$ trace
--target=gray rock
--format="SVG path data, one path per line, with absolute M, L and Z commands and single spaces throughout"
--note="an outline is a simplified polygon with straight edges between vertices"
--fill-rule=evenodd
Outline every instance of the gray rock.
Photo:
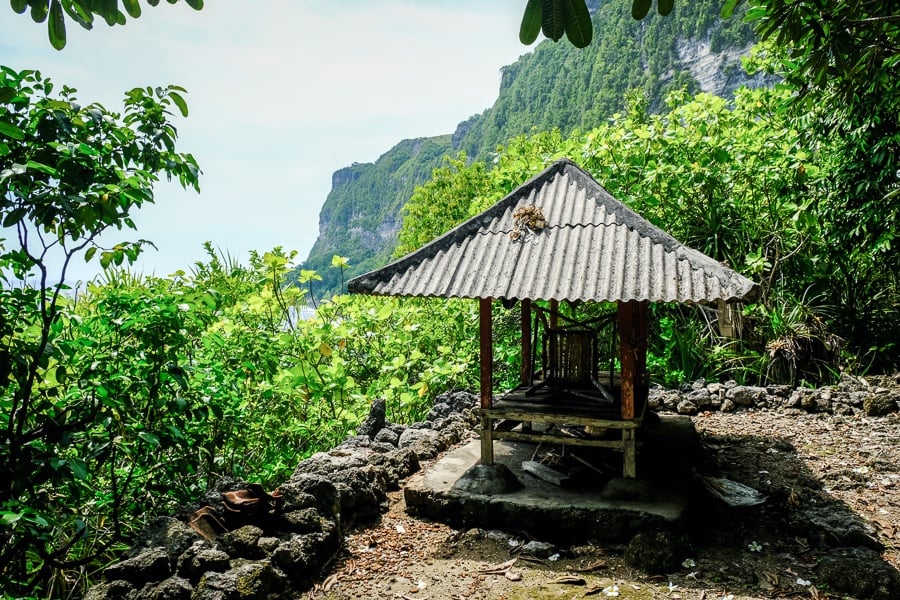
M 374 436 L 373 441 L 381 443 L 387 443 L 393 446 L 397 446 L 400 436 L 390 428 L 383 428 Z
M 525 544 L 520 550 L 521 554 L 533 556 L 537 558 L 548 558 L 556 552 L 556 547 L 552 544 L 535 540 L 532 540 Z
M 442 449 L 442 445 L 439 441 L 438 433 L 429 429 L 410 429 L 405 430 L 399 439 L 398 448 L 411 448 L 420 460 L 432 458 L 438 454 Z
M 728 389 L 726 393 L 726 398 L 731 400 L 736 404 L 744 406 L 756 406 L 765 402 L 767 394 L 766 389 L 761 387 L 737 385 Z
M 864 546 L 879 552 L 883 550 L 883 545 L 878 541 L 876 531 L 856 515 L 838 505 L 805 508 L 792 513 L 789 520 L 791 526 L 801 534 L 805 536 L 812 542 L 824 547 L 845 546 Z
M 127 556 L 135 556 L 150 548 L 164 548 L 169 558 L 173 561 L 191 545 L 202 538 L 196 531 L 183 522 L 170 516 L 164 516 L 153 519 L 147 528 L 141 533 L 129 552 Z M 221 504 L 221 496 L 216 503 Z
M 635 535 L 625 548 L 624 557 L 625 563 L 632 567 L 650 574 L 662 574 L 677 570 L 680 566 L 681 560 L 687 553 L 687 544 L 684 538 L 669 532 L 645 532 Z
M 693 391 L 688 394 L 685 399 L 686 400 L 694 404 L 698 409 L 706 407 L 711 404 L 712 397 L 706 387 Z
M 207 542 L 197 542 L 177 558 L 177 574 L 196 583 L 207 571 L 224 572 L 230 568 L 230 556 L 225 552 L 212 546 Z
M 677 413 L 684 415 L 692 415 L 696 414 L 698 410 L 696 405 L 692 402 L 685 399 L 678 403 L 677 408 Z
M 283 523 L 283 530 L 293 533 L 310 533 L 322 531 L 323 516 L 314 508 L 310 507 L 286 513 L 281 516 L 281 520 Z M 275 549 L 280 541 L 276 539 L 275 546 L 269 549 L 270 551 Z
M 224 551 L 233 557 L 254 558 L 258 558 L 262 556 L 262 552 L 258 546 L 258 542 L 263 533 L 262 529 L 256 526 L 250 525 L 246 525 L 232 531 L 226 532 L 219 537 L 218 541 L 221 545 Z
M 301 509 L 311 506 L 315 507 L 325 516 L 336 517 L 340 512 L 340 494 L 335 484 L 319 473 L 308 473 L 301 470 L 305 461 L 303 461 L 288 482 L 281 486 L 285 501 L 284 506 L 285 512 Z
M 476 395 L 462 391 L 452 391 L 443 393 L 437 396 L 433 407 L 426 416 L 426 420 L 433 421 L 438 419 L 447 417 L 454 413 L 462 413 L 466 410 L 470 410 L 474 408 L 478 405 L 478 398 Z
M 267 563 L 259 562 L 252 562 L 240 565 L 224 573 L 208 573 L 200 581 L 195 588 L 191 600 L 265 600 L 271 591 L 274 578 L 271 567 Z
M 176 575 L 161 582 L 147 593 L 142 592 L 142 597 L 150 598 L 148 600 L 190 600 L 192 595 L 193 587 L 189 581 Z
M 148 582 L 157 582 L 167 578 L 172 574 L 171 562 L 165 548 L 161 547 L 148 549 L 133 557 L 111 565 L 104 570 L 104 576 L 108 581 L 117 580 L 124 580 L 140 586 Z
M 383 398 L 379 398 L 372 401 L 369 413 L 364 421 L 357 427 L 356 432 L 358 436 L 366 436 L 373 440 L 376 434 L 384 428 L 386 420 L 386 400 Z
M 522 484 L 506 466 L 500 463 L 489 465 L 478 463 L 469 468 L 452 486 L 454 490 L 482 495 L 494 495 L 508 493 L 521 488 Z
M 843 547 L 831 550 L 819 563 L 817 569 L 817 576 L 827 584 L 831 590 L 857 598 L 864 598 L 874 600 L 890 600 L 900 597 L 900 576 L 897 571 L 883 560 L 880 554 L 869 548 L 855 547 Z
M 83 600 L 127 600 L 136 591 L 133 585 L 126 581 L 118 580 L 113 581 L 104 582 L 92 587 L 86 594 Z
M 871 416 L 883 416 L 897 411 L 900 397 L 896 394 L 885 391 L 881 393 L 871 393 L 863 402 L 863 409 L 866 415 Z
M 869 391 L 853 391 L 848 394 L 848 403 L 852 406 L 859 408 L 863 408 L 865 400 L 870 396 Z
M 336 526 L 331 526 L 321 533 L 298 535 L 293 535 L 279 545 L 272 554 L 271 561 L 282 570 L 295 582 L 307 582 L 318 574 L 322 567 L 330 561 L 340 547 L 341 537 Z
M 732 412 L 736 410 L 736 405 L 731 399 L 727 399 L 723 400 L 720 408 L 721 412 Z

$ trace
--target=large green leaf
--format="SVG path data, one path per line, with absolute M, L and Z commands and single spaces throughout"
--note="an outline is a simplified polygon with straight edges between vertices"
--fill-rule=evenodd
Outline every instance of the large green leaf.
M 27 8 L 27 0 L 10 0 L 10 4 L 12 8 L 15 12 L 19 14 L 23 14 Z
M 674 0 L 657 0 L 657 7 L 658 13 L 662 16 L 666 16 L 670 14 L 674 8 Z
M 532 44 L 536 39 L 541 29 L 543 0 L 528 0 L 520 27 L 519 36 L 520 42 L 526 45 Z
M 652 0 L 633 0 L 632 9 L 632 17 L 637 20 L 641 20 L 648 14 L 652 4 Z
M 10 138 L 17 140 L 24 140 L 24 133 L 21 129 L 14 125 L 0 121 L 0 134 L 4 135 Z
M 179 93 L 169 91 L 169 96 L 179 109 L 182 116 L 187 118 L 188 114 L 188 107 L 186 102 L 183 97 Z
M 49 5 L 45 2 L 36 2 L 31 4 L 31 9 L 30 13 L 32 20 L 36 23 L 41 23 L 45 21 L 49 13 Z
M 734 10 L 741 0 L 726 0 L 721 9 L 720 13 L 720 17 L 724 19 L 730 18 L 732 15 Z
M 542 29 L 545 36 L 553 41 L 557 41 L 565 34 L 565 16 L 563 6 L 564 0 L 543 0 L 542 19 Z
M 590 15 L 584 0 L 564 0 L 563 4 L 565 19 L 565 33 L 570 42 L 577 48 L 584 48 L 590 44 L 593 34 L 593 28 Z
M 50 7 L 50 19 L 48 25 L 48 32 L 51 45 L 57 50 L 62 50 L 66 44 L 66 33 L 65 20 L 62 7 L 59 0 L 53 0 Z
M 17 92 L 15 88 L 10 86 L 4 86 L 0 88 L 0 103 L 7 102 L 16 96 Z
M 203 8 L 204 4 L 203 0 L 186 0 L 186 3 L 191 7 L 196 10 L 200 10 Z
M 124 0 L 122 2 L 126 12 L 133 18 L 137 18 L 141 16 L 141 9 L 138 0 Z

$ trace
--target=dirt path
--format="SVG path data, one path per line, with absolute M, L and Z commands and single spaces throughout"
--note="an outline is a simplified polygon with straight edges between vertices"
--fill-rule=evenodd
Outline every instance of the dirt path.
M 822 513 L 839 518 L 861 518 L 884 547 L 884 563 L 900 569 L 900 415 L 875 418 L 758 411 L 707 413 L 693 417 L 703 445 L 704 460 L 697 470 L 744 483 L 768 495 L 764 506 L 752 509 L 711 509 L 690 532 L 693 545 L 679 570 L 662 576 L 649 576 L 626 566 L 622 557 L 623 546 L 584 546 L 556 549 L 550 558 L 537 559 L 524 556 L 519 546 L 526 536 L 515 532 L 456 531 L 444 525 L 407 516 L 401 492 L 391 493 L 389 510 L 375 523 L 355 529 L 347 538 L 346 551 L 317 586 L 303 597 L 334 600 L 353 598 L 451 599 L 600 598 L 745 600 L 771 598 L 840 598 L 818 579 L 816 568 L 829 548 L 811 528 L 809 535 L 797 526 L 801 515 Z

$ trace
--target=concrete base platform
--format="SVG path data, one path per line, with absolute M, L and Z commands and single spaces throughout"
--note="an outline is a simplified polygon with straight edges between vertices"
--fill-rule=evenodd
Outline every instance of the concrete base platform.
M 477 527 L 525 532 L 541 540 L 570 544 L 590 540 L 614 542 L 627 541 L 637 532 L 656 529 L 676 529 L 682 524 L 694 490 L 694 480 L 691 473 L 699 444 L 692 422 L 688 417 L 652 415 L 639 430 L 638 479 L 621 479 L 621 455 L 607 450 L 593 448 L 552 446 L 513 442 L 494 442 L 495 466 L 480 465 L 480 442 L 476 440 L 449 452 L 429 468 L 413 476 L 404 489 L 407 512 L 461 528 Z M 536 449 L 538 456 L 551 449 L 560 459 L 556 469 L 568 476 L 568 482 L 560 486 L 543 480 L 522 469 L 522 463 L 536 459 Z M 504 479 L 502 485 L 483 484 L 493 471 Z M 520 485 L 509 484 L 510 473 Z

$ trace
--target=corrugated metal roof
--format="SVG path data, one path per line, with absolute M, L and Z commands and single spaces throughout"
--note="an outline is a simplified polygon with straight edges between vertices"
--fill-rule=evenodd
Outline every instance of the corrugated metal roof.
M 391 264 L 348 281 L 349 292 L 381 295 L 549 300 L 696 302 L 747 300 L 757 292 L 753 282 L 711 258 L 684 245 L 612 197 L 592 177 L 568 159 L 559 160 L 487 210 L 426 245 Z M 529 205 L 541 208 L 547 226 L 514 240 L 510 234 L 514 228 L 514 212 Z

